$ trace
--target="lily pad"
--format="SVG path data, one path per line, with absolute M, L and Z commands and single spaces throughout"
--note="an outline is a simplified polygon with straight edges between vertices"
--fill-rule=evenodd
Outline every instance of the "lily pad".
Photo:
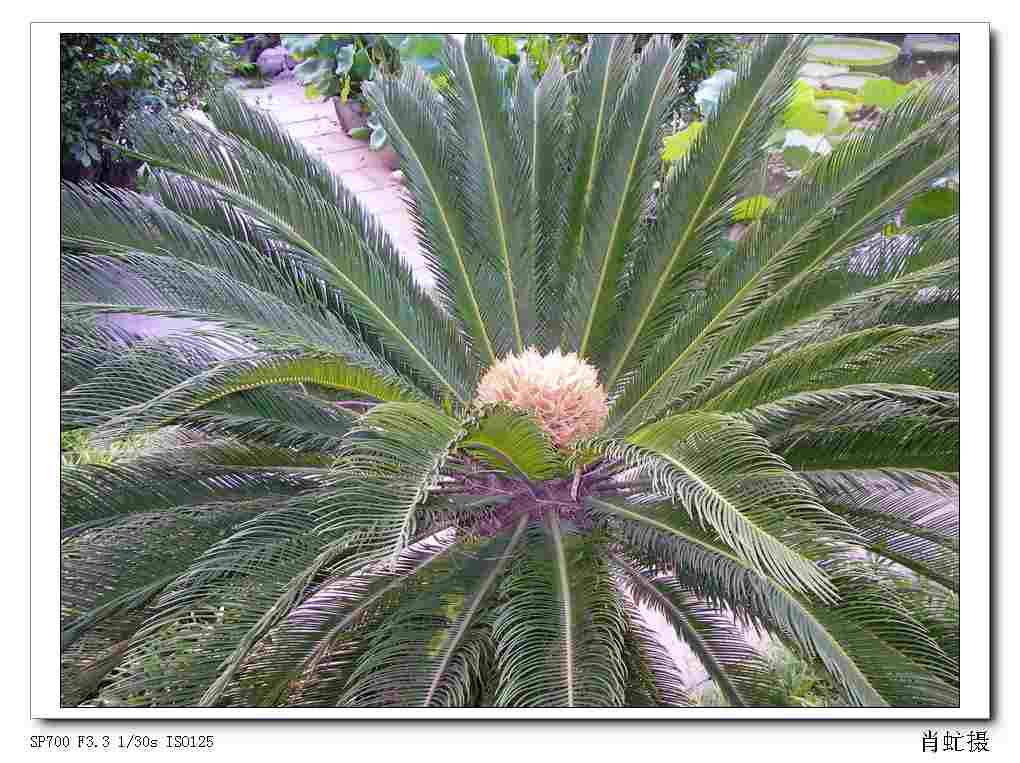
M 900 54 L 899 46 L 882 41 L 860 38 L 833 37 L 820 40 L 809 48 L 806 59 L 811 62 L 848 66 L 854 68 L 884 66 L 896 60 Z
M 927 55 L 958 55 L 960 51 L 960 47 L 959 42 L 937 38 L 929 39 L 916 39 L 911 42 L 910 47 L 911 54 L 915 57 Z
M 815 62 L 811 62 L 802 66 L 799 72 L 800 77 L 816 79 L 824 79 L 839 74 L 848 73 L 850 69 L 846 66 L 838 66 Z
M 910 85 L 902 85 L 887 78 L 872 79 L 865 83 L 860 92 L 862 99 L 865 104 L 887 109 L 893 106 L 911 90 Z
M 815 78 L 804 76 L 798 78 L 797 82 L 803 83 L 812 88 L 817 89 L 821 88 L 823 84 L 823 80 Z
M 868 80 L 880 78 L 877 74 L 865 72 L 852 72 L 850 73 L 835 75 L 824 80 L 823 83 L 824 87 L 836 90 L 848 91 L 854 93 L 859 93 Z
M 815 100 L 815 89 L 798 80 L 794 87 L 793 95 L 783 113 L 783 123 L 785 127 L 813 134 L 825 133 L 827 122 L 825 115 L 819 113 Z
M 853 111 L 863 105 L 863 100 L 860 95 L 848 91 L 823 89 L 815 92 L 816 102 L 816 106 L 821 110 L 827 110 L 832 102 L 840 102 L 847 111 Z M 821 104 L 825 104 L 824 108 Z

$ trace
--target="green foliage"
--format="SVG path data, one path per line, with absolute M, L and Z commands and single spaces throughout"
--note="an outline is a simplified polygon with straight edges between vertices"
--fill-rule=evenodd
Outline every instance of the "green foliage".
M 149 438 L 142 435 L 135 435 L 99 446 L 91 442 L 88 429 L 75 429 L 61 433 L 61 464 L 67 466 L 75 466 L 89 464 L 110 464 L 132 459 L 145 447 Z
M 768 210 L 772 203 L 771 199 L 763 194 L 749 197 L 738 202 L 734 208 L 732 218 L 734 222 L 744 222 L 756 220 L 762 216 Z
M 661 156 L 664 161 L 678 161 L 685 155 L 704 128 L 704 122 L 693 122 L 684 129 L 664 139 L 664 148 Z
M 881 107 L 887 109 L 892 107 L 909 93 L 911 89 L 911 84 L 900 84 L 888 78 L 868 79 L 861 89 L 860 96 L 864 104 Z
M 845 707 L 846 703 L 836 685 L 827 677 L 823 667 L 804 659 L 778 642 L 770 642 L 764 652 L 770 676 L 771 689 L 764 706 L 775 707 L 815 708 L 824 707 Z M 696 704 L 701 706 L 716 707 L 731 706 L 726 698 L 714 683 L 709 683 L 699 695 Z
M 119 185 L 132 185 L 134 165 L 115 155 L 104 142 L 128 144 L 127 127 L 139 114 L 169 112 L 203 106 L 207 98 L 222 87 L 235 62 L 228 45 L 216 35 L 194 34 L 63 34 L 61 38 L 61 149 L 62 177 L 71 179 L 88 178 Z
M 351 34 L 337 33 L 313 35 L 282 35 L 281 43 L 299 63 L 294 70 L 295 77 L 305 88 L 305 95 L 310 98 L 338 96 L 345 101 L 349 98 L 362 100 L 363 84 L 380 76 L 398 75 L 402 67 L 420 67 L 438 87 L 442 87 L 448 72 L 441 60 L 443 34 Z M 387 142 L 386 130 L 371 117 L 367 130 L 358 129 L 357 139 L 368 137 L 372 150 L 381 150 Z
M 631 36 L 594 35 L 572 74 L 555 58 L 538 81 L 520 64 L 512 73 L 482 35 L 446 41 L 440 60 L 452 74 L 441 92 L 418 67 L 363 83 L 364 95 L 400 157 L 421 252 L 436 285 L 423 291 L 385 231 L 327 167 L 266 115 L 227 93 L 209 104 L 215 130 L 168 114 L 140 122 L 130 154 L 149 165 L 159 204 L 131 192 L 65 183 L 61 211 L 61 404 L 64 429 L 90 427 L 97 442 L 166 435 L 163 446 L 122 462 L 66 464 L 61 478 L 63 702 L 110 706 L 686 706 L 693 694 L 647 624 L 653 611 L 686 643 L 729 705 L 947 707 L 959 703 L 959 216 L 942 217 L 885 239 L 883 229 L 959 164 L 959 88 L 955 70 L 923 84 L 879 117 L 876 128 L 852 133 L 810 164 L 761 214 L 753 189 L 769 137 L 782 117 L 812 39 L 769 34 L 740 60 L 700 133 L 662 179 L 661 148 L 681 89 L 682 51 L 660 36 L 637 48 Z M 495 363 L 526 348 L 578 356 L 597 373 L 610 407 L 599 431 L 584 442 L 556 445 L 532 412 L 478 404 L 478 383 Z M 189 319 L 189 330 L 141 339 L 110 327 L 108 313 Z M 583 404 L 556 388 L 535 395 L 536 410 L 572 417 Z M 762 651 L 747 631 L 764 633 L 802 659 Z M 734 216 L 753 216 L 739 242 L 727 238 Z
M 960 206 L 960 190 L 949 187 L 937 187 L 915 197 L 906 208 L 904 218 L 904 224 L 909 226 L 922 225 L 959 214 Z

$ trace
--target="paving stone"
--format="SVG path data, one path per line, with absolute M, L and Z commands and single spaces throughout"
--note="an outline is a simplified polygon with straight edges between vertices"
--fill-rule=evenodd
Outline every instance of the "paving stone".
M 337 130 L 335 124 L 333 130 L 305 137 L 302 142 L 305 147 L 318 152 L 327 153 L 356 149 L 362 149 L 366 147 L 365 142 L 350 137 Z

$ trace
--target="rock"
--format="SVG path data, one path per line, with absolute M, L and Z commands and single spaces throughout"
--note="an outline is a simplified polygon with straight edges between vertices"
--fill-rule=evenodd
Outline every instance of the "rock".
M 285 64 L 287 69 L 291 70 L 295 68 L 297 64 L 296 60 L 290 55 L 288 54 L 285 59 Z
M 280 44 L 280 36 L 277 34 L 242 34 L 243 42 L 233 47 L 234 52 L 240 59 L 255 63 L 262 52 L 267 49 Z
M 260 53 L 256 62 L 261 73 L 265 76 L 270 77 L 274 76 L 287 69 L 286 60 L 288 56 L 287 51 L 281 46 L 277 46 L 265 50 Z

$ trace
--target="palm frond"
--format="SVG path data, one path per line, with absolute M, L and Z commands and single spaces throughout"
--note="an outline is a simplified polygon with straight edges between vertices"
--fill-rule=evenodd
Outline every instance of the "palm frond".
M 802 289 L 803 282 L 829 272 L 829 261 L 847 253 L 876 232 L 915 194 L 924 189 L 958 159 L 958 85 L 954 72 L 925 87 L 887 114 L 878 129 L 854 135 L 839 145 L 821 164 L 794 184 L 708 277 L 704 293 L 686 312 L 671 334 L 644 359 L 616 408 L 615 416 L 639 419 L 660 410 L 683 388 L 740 350 L 782 328 L 805 314 L 784 309 L 803 295 L 810 296 L 812 312 L 836 301 L 813 289 Z
M 774 575 L 792 589 L 828 599 L 832 596 L 831 586 L 813 560 L 824 554 L 826 541 L 846 536 L 850 528 L 821 506 L 810 489 L 750 428 L 731 418 L 710 414 L 684 414 L 650 426 L 630 438 L 630 444 L 611 450 L 615 457 L 636 468 L 637 473 L 648 480 L 648 486 L 641 489 L 641 495 L 674 501 L 676 514 L 684 513 L 713 530 L 739 557 L 764 574 Z M 621 502 L 590 498 L 594 509 L 623 513 L 646 522 L 657 531 L 668 531 L 672 520 L 643 517 L 638 507 Z
M 295 175 L 289 168 L 246 141 L 176 120 L 141 123 L 134 138 L 137 148 L 129 153 L 156 167 L 187 177 L 215 191 L 225 202 L 258 218 L 277 238 L 329 276 L 333 285 L 343 294 L 349 309 L 375 330 L 388 347 L 435 385 L 437 394 L 445 394 L 464 403 L 471 374 L 466 354 L 456 340 L 456 327 L 415 283 L 407 265 L 403 262 L 389 238 L 352 197 L 328 198 L 314 185 Z
M 590 297 L 579 314 L 567 314 L 565 344 L 582 357 L 601 358 L 616 308 L 619 284 L 627 264 L 628 251 L 640 229 L 652 180 L 660 164 L 659 147 L 668 113 L 678 90 L 678 74 L 684 51 L 683 46 L 674 49 L 668 38 L 655 38 L 643 48 L 633 74 L 624 85 L 607 131 L 605 146 L 599 158 L 589 205 L 592 216 L 586 225 L 573 288 Z
M 561 475 L 564 470 L 563 460 L 546 434 L 532 416 L 525 413 L 499 406 L 478 412 L 475 423 L 469 423 L 468 432 L 460 443 L 460 449 L 486 465 L 504 470 L 514 475 L 523 475 L 532 480 L 546 480 Z
M 733 204 L 756 166 L 760 148 L 786 103 L 808 40 L 770 34 L 739 64 L 736 81 L 726 89 L 715 112 L 679 167 L 668 173 L 656 206 L 656 220 L 647 234 L 646 245 L 638 251 L 630 277 L 619 303 L 627 306 L 622 324 L 612 335 L 612 347 L 605 357 L 606 385 L 610 388 L 649 351 L 659 335 L 670 327 L 692 290 L 694 276 L 703 271 L 724 233 Z
M 486 366 L 498 360 L 488 324 L 488 312 L 498 294 L 490 286 L 497 273 L 486 257 L 481 257 L 468 246 L 464 191 L 457 181 L 458 171 L 452 139 L 446 130 L 436 126 L 452 127 L 445 102 L 421 70 L 408 67 L 400 79 L 382 78 L 366 85 L 366 93 L 401 158 L 412 204 L 412 217 L 420 234 L 419 239 L 441 300 L 458 318 L 478 355 Z
M 450 37 L 444 50 L 446 63 L 453 74 L 451 91 L 447 96 L 451 120 L 457 127 L 453 146 L 458 167 L 456 177 L 461 184 L 468 230 L 468 239 L 476 257 L 482 258 L 502 281 L 494 303 L 487 307 L 494 312 L 488 326 L 497 356 L 525 350 L 525 336 L 533 332 L 534 300 L 534 265 L 528 246 L 530 219 L 526 212 L 527 166 L 505 111 L 509 98 L 509 86 L 504 77 L 498 59 L 486 43 L 483 35 L 468 34 L 462 45 Z
M 503 571 L 516 554 L 528 522 L 526 515 L 520 519 L 514 529 L 483 543 L 457 549 L 463 555 L 427 589 L 378 629 L 352 676 L 350 687 L 341 702 L 357 706 L 469 706 L 473 704 L 481 682 L 481 669 L 492 649 L 490 634 L 492 615 L 489 604 L 497 591 Z
M 598 541 L 567 533 L 556 513 L 547 513 L 541 529 L 535 527 L 523 557 L 513 562 L 500 592 L 505 601 L 496 612 L 493 630 L 500 684 L 496 697 L 497 706 L 540 707 L 622 706 L 626 677 L 621 656 L 625 629 L 624 616 L 605 559 L 596 552 Z
M 617 563 L 623 579 L 634 600 L 662 613 L 681 639 L 689 646 L 708 674 L 731 703 L 738 707 L 767 705 L 772 682 L 766 661 L 745 639 L 737 626 L 711 605 L 707 604 L 675 581 L 648 579 L 626 563 Z
M 574 127 L 565 149 L 565 161 L 570 170 L 566 180 L 565 217 L 562 237 L 557 257 L 558 261 L 552 273 L 544 302 L 559 305 L 559 314 L 552 317 L 546 331 L 548 346 L 553 347 L 563 345 L 564 317 L 572 313 L 579 314 L 585 304 L 585 295 L 572 287 L 577 267 L 581 263 L 589 225 L 594 217 L 593 203 L 599 180 L 599 168 L 605 160 L 610 129 L 620 93 L 626 80 L 633 49 L 633 38 L 622 35 L 597 34 L 592 36 L 578 69 L 571 77 L 572 123 Z

